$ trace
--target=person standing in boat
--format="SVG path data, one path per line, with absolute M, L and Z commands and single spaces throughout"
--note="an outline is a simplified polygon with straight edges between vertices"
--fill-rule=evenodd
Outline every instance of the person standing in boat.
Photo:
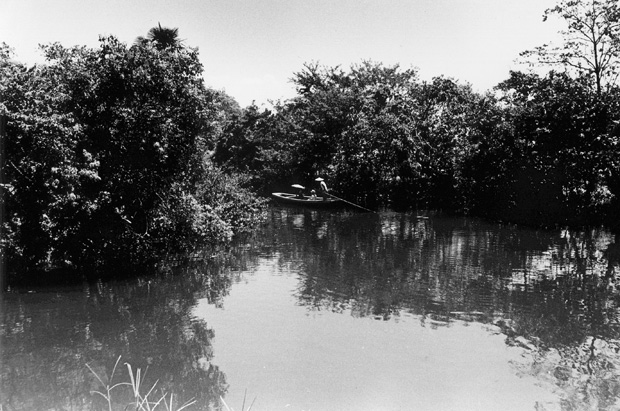
M 318 182 L 319 182 L 319 190 L 323 197 L 323 200 L 326 201 L 328 200 L 329 196 L 328 192 L 329 190 L 323 178 L 319 177 L 318 177 L 314 180 Z

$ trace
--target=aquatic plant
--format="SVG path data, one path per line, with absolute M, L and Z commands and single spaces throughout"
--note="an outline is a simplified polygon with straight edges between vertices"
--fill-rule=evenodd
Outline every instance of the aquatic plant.
M 161 397 L 155 397 L 155 401 L 151 400 L 156 392 L 157 380 L 150 388 L 144 386 L 142 370 L 139 367 L 134 374 L 131 364 L 125 362 L 129 375 L 129 381 L 112 384 L 116 370 L 122 356 L 119 356 L 114 366 L 107 384 L 88 363 L 87 367 L 96 378 L 104 389 L 105 392 L 94 390 L 90 394 L 98 394 L 106 401 L 109 411 L 114 411 L 112 392 L 116 389 L 125 386 L 130 387 L 134 399 L 132 408 L 138 411 L 153 411 L 160 408 L 160 404 L 165 410 L 172 411 L 180 411 L 193 405 L 196 401 L 192 399 L 186 402 L 178 408 L 174 408 L 174 393 L 160 393 Z M 122 409 L 126 409 L 132 404 L 128 404 Z M 146 387 L 148 390 L 144 393 Z
M 247 409 L 248 410 L 245 410 L 245 406 L 247 394 L 247 388 L 244 393 L 244 397 L 241 409 L 241 411 L 251 411 L 252 408 L 256 400 L 256 396 L 252 402 Z M 226 411 L 233 411 L 235 410 L 227 405 L 229 404 L 227 404 L 222 396 L 220 396 L 220 400 L 224 407 Z

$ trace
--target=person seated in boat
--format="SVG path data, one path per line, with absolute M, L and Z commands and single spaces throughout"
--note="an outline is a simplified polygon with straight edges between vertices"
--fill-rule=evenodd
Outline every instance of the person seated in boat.
M 304 196 L 303 189 L 300 188 L 298 192 L 297 197 L 299 199 L 304 199 Z
M 311 194 L 310 199 L 313 200 L 318 200 L 318 198 L 316 194 L 316 190 L 312 189 L 311 192 Z

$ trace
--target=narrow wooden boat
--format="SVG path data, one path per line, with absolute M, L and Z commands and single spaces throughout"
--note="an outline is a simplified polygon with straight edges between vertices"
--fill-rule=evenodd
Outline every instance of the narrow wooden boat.
M 272 193 L 272 197 L 278 202 L 282 204 L 295 205 L 317 208 L 325 208 L 332 207 L 336 205 L 341 205 L 342 203 L 339 199 L 331 198 L 331 197 L 326 200 L 324 200 L 322 196 L 317 196 L 315 200 L 309 196 L 305 196 L 301 197 L 296 194 L 276 192 Z

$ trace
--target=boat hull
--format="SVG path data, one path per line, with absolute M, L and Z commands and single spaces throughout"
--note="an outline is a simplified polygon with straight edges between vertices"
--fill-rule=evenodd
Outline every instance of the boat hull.
M 315 208 L 328 208 L 340 205 L 342 204 L 341 201 L 333 198 L 329 198 L 325 201 L 322 197 L 318 197 L 315 199 L 313 199 L 309 196 L 304 196 L 303 198 L 299 198 L 296 194 L 276 192 L 272 194 L 272 198 L 281 204 L 292 205 Z

